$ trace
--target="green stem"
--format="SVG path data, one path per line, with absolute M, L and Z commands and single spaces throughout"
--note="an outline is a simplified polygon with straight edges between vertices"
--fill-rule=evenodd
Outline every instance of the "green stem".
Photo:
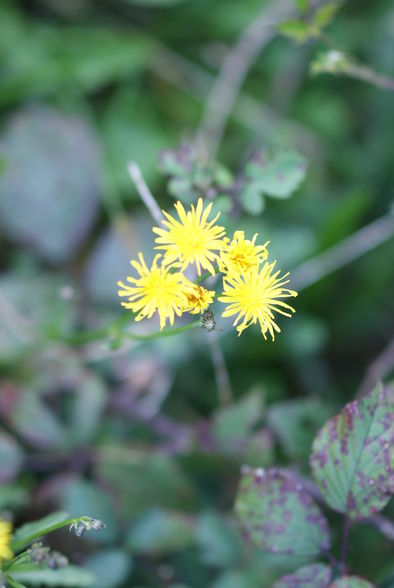
M 62 335 L 57 333 L 53 334 L 49 333 L 48 337 L 57 341 L 70 345 L 82 345 L 87 343 L 118 336 L 133 340 L 150 340 L 179 334 L 197 327 L 201 325 L 200 321 L 195 321 L 184 326 L 157 332 L 146 334 L 139 334 L 125 331 L 117 332 L 118 326 L 114 324 L 108 327 L 85 332 L 83 331 L 73 333 L 69 335 Z M 126 315 L 127 321 L 130 318 Z M 124 323 L 125 319 L 121 321 Z
M 52 525 L 40 530 L 33 533 L 29 536 L 16 541 L 13 541 L 11 546 L 13 551 L 16 552 L 22 549 L 44 535 L 48 534 L 66 526 L 70 526 L 72 524 L 76 522 L 82 521 L 88 517 L 83 516 L 82 517 L 70 518 L 58 523 Z
M 197 320 L 180 327 L 165 330 L 160 332 L 156 332 L 148 334 L 139 334 L 126 332 L 122 334 L 125 337 L 134 340 L 149 340 L 159 338 L 167 337 L 179 334 L 195 328 L 201 325 L 201 321 Z

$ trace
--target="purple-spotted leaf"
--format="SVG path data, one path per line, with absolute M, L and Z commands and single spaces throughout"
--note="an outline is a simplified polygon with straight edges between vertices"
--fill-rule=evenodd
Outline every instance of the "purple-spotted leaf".
M 374 585 L 364 579 L 354 576 L 349 576 L 337 580 L 328 587 L 331 588 L 374 588 Z
M 292 476 L 274 468 L 266 471 L 260 468 L 254 470 L 246 466 L 242 473 L 242 477 L 236 500 L 235 509 L 245 535 L 256 545 L 265 551 L 287 555 L 311 557 L 328 550 L 330 543 L 327 523 L 319 509 L 310 496 L 304 489 Z
M 317 563 L 305 566 L 299 569 L 295 573 L 284 576 L 277 581 L 272 588 L 328 588 L 331 577 L 331 569 L 326 565 Z
M 365 518 L 382 509 L 388 502 L 393 491 L 394 463 L 394 409 L 380 385 L 369 394 L 359 401 L 354 401 L 345 406 L 341 413 L 329 420 L 319 432 L 313 443 L 311 458 L 311 465 L 314 477 L 327 503 L 336 511 L 345 513 L 353 520 Z

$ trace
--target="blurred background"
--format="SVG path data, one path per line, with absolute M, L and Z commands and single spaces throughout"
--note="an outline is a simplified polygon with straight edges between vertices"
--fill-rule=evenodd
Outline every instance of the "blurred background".
M 390 0 L 352 0 L 330 9 L 318 24 L 306 1 L 217 0 L 1 0 L 0 13 L 0 513 L 11 515 L 17 525 L 59 509 L 104 519 L 107 530 L 78 539 L 64 531 L 51 536 L 50 544 L 98 576 L 100 588 L 144 587 L 211 588 L 269 588 L 280 575 L 300 565 L 290 559 L 256 552 L 241 539 L 232 511 L 241 466 L 291 465 L 307 476 L 310 445 L 319 427 L 361 389 L 368 389 L 379 376 L 389 378 L 393 368 L 394 298 L 394 225 L 391 213 L 394 178 L 394 105 L 391 81 L 372 72 L 394 77 L 394 3 Z M 230 323 L 215 313 L 222 354 L 200 329 L 157 340 L 132 340 L 127 333 L 152 333 L 159 329 L 155 320 L 137 324 L 120 306 L 115 282 L 128 274 L 129 260 L 142 250 L 152 260 L 152 221 L 128 175 L 126 164 L 134 159 L 161 207 L 170 210 L 176 197 L 188 204 L 203 194 L 222 212 L 221 224 L 260 235 L 283 271 L 290 271 L 299 294 L 293 319 L 280 321 L 283 332 L 274 343 L 264 341 L 258 329 L 249 328 L 239 339 Z M 351 533 L 349 565 L 382 588 L 394 587 L 393 545 L 371 526 L 361 525 Z M 366 67 L 360 75 L 373 83 L 316 71 L 334 69 L 327 50 L 344 51 Z M 283 169 L 285 187 L 267 186 L 267 178 L 258 176 L 268 160 L 273 169 Z M 340 518 L 330 514 L 334 542 L 340 539 Z M 288 21 L 282 29 L 262 25 Z M 337 245 L 328 260 L 321 253 Z M 228 369 L 228 383 L 221 362 L 224 356 Z M 350 236 L 350 251 L 341 245 Z M 394 516 L 392 502 L 385 514 Z M 229 118 L 223 113 L 229 100 Z

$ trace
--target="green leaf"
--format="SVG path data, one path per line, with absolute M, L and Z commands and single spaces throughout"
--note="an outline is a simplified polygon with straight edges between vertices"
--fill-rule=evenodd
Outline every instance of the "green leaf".
M 0 485 L 11 480 L 17 475 L 21 468 L 23 461 L 23 455 L 20 447 L 16 440 L 12 436 L 7 433 L 0 431 L 0 462 L 1 466 L 0 473 Z
M 176 510 L 181 503 L 184 508 L 191 508 L 195 501 L 194 489 L 174 460 L 168 456 L 157 454 L 153 455 L 146 451 L 131 451 L 127 448 L 119 446 L 112 448 L 100 449 L 98 456 L 99 472 L 117 495 L 118 499 L 118 508 L 122 516 L 130 517 L 139 515 L 142 511 L 158 507 Z
M 89 232 L 98 211 L 101 172 L 99 151 L 95 136 L 87 122 L 80 118 L 67 116 L 51 108 L 35 108 L 23 110 L 10 118 L 1 138 L 1 150 L 7 162 L 7 166 L 1 178 L 0 187 L 0 222 L 4 231 L 12 241 L 23 244 L 27 243 L 32 250 L 49 261 L 58 263 L 70 259 Z
M 106 388 L 102 380 L 91 373 L 85 372 L 80 375 L 78 388 L 75 393 L 71 413 L 71 420 L 72 426 L 69 436 L 71 436 L 74 443 L 82 444 L 91 440 L 95 433 L 99 425 L 107 400 Z
M 11 545 L 11 549 L 15 552 L 21 551 L 24 548 L 40 537 L 67 524 L 69 517 L 68 513 L 60 511 L 51 514 L 36 521 L 25 524 L 17 529 L 14 534 Z
M 66 431 L 64 427 L 54 414 L 41 399 L 39 395 L 31 390 L 18 390 L 13 393 L 11 388 L 10 394 L 14 394 L 14 404 L 5 403 L 0 409 L 2 416 L 6 419 L 10 426 L 18 432 L 23 439 L 33 446 L 41 448 L 50 447 L 64 448 L 68 442 Z
M 7 582 L 7 586 L 8 586 L 11 588 L 26 588 L 25 586 L 10 576 L 7 575 L 6 578 Z
M 201 557 L 205 565 L 214 566 L 228 567 L 239 560 L 242 549 L 241 538 L 234 525 L 215 512 L 206 512 L 201 515 L 197 522 L 195 534 L 197 542 L 201 551 Z
M 277 28 L 280 33 L 289 38 L 299 43 L 305 43 L 308 39 L 314 35 L 314 32 L 311 28 L 309 24 L 303 21 L 297 20 L 289 20 L 280 24 Z
M 328 421 L 315 438 L 312 449 L 311 464 L 313 474 L 326 501 L 334 510 L 345 513 L 353 520 L 366 518 L 379 511 L 387 504 L 393 491 L 394 459 L 394 428 L 393 409 L 382 386 L 377 386 L 372 392 L 359 401 L 354 401 L 345 406 L 341 413 Z
M 180 550 L 190 545 L 193 539 L 193 531 L 191 522 L 187 517 L 182 514 L 155 509 L 139 518 L 133 525 L 128 536 L 127 543 L 133 552 L 160 555 L 172 553 Z
M 22 506 L 28 505 L 30 498 L 29 493 L 27 488 L 21 487 L 21 483 L 17 482 L 12 484 L 0 485 L 0 512 L 8 508 L 15 510 Z
M 310 4 L 309 0 L 294 0 L 295 3 L 297 7 L 300 11 L 305 12 L 309 9 L 310 5 Z
M 106 524 L 106 528 L 99 531 L 99 533 L 92 531 L 89 534 L 89 541 L 104 543 L 110 542 L 116 540 L 117 528 L 113 505 L 109 494 L 97 485 L 89 481 L 76 478 L 71 478 L 64 483 L 61 489 L 56 492 L 59 503 L 62 508 L 69 513 L 69 516 L 76 518 L 82 514 L 94 518 L 100 519 Z
M 330 585 L 330 588 L 374 588 L 373 584 L 361 578 L 354 576 L 350 576 L 337 580 Z
M 26 571 L 16 572 L 12 577 L 20 582 L 24 582 L 30 585 L 37 586 L 43 585 L 46 586 L 58 586 L 64 588 L 69 587 L 82 588 L 92 586 L 95 581 L 94 575 L 89 571 L 79 567 L 71 565 L 57 570 L 45 569 L 37 569 Z
M 85 563 L 85 567 L 90 570 L 99 581 L 100 583 L 100 588 L 116 588 L 121 585 L 123 585 L 132 568 L 133 562 L 132 558 L 128 552 L 117 549 L 110 549 L 112 550 L 101 551 L 97 552 L 88 559 Z
M 241 525 L 249 539 L 257 546 L 266 551 L 279 554 L 306 557 L 312 557 L 326 551 L 330 546 L 327 522 L 310 496 L 297 481 L 287 474 L 276 469 L 267 470 L 246 468 L 243 473 L 236 499 L 235 509 Z
M 247 441 L 252 431 L 254 426 L 262 416 L 262 397 L 260 393 L 255 392 L 242 399 L 242 400 L 228 407 L 223 408 L 218 411 L 214 417 L 213 433 L 220 446 L 225 450 L 231 452 L 235 450 L 240 450 Z
M 175 6 L 185 1 L 186 0 L 127 0 L 125 1 L 131 4 L 143 7 L 163 7 L 163 8 Z
M 277 581 L 272 588 L 328 588 L 331 577 L 331 569 L 327 566 L 323 564 L 311 564 L 298 569 L 295 573 L 284 576 Z
M 265 194 L 277 198 L 288 198 L 299 186 L 306 174 L 306 159 L 300 154 L 294 151 L 284 151 L 276 156 L 270 161 L 262 160 L 258 163 L 254 162 L 248 164 L 246 168 L 246 175 L 254 180 L 255 185 Z
M 252 215 L 256 216 L 260 215 L 263 211 L 265 207 L 265 200 L 258 185 L 252 182 L 252 183 L 246 185 L 242 190 L 240 194 L 240 199 L 243 207 L 245 211 Z
M 289 456 L 295 459 L 304 459 L 308 457 L 312 443 L 317 431 L 326 421 L 332 413 L 320 400 L 312 398 L 305 398 L 298 400 L 291 400 L 276 404 L 271 406 L 268 413 L 268 424 L 280 440 Z
M 339 7 L 339 2 L 332 2 L 327 4 L 320 8 L 314 13 L 313 24 L 319 29 L 326 27 L 331 22 Z

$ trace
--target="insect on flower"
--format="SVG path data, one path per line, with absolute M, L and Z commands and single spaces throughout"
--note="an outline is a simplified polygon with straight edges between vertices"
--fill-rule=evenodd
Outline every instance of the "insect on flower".
M 203 314 L 201 318 L 201 327 L 204 331 L 209 332 L 215 331 L 216 329 L 216 322 L 214 318 L 214 316 L 211 310 L 207 309 Z

